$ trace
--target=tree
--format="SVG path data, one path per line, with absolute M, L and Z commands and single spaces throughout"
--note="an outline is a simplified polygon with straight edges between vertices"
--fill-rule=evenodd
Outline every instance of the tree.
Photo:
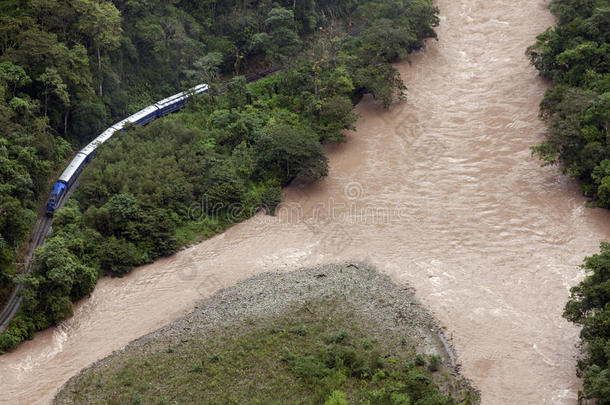
M 381 61 L 392 62 L 399 58 L 406 58 L 409 49 L 417 39 L 404 28 L 397 26 L 393 21 L 384 18 L 379 20 L 374 24 L 366 28 L 361 34 L 361 38 L 360 57 L 366 60 L 370 60 L 373 64 Z
M 102 271 L 110 272 L 116 275 L 122 276 L 128 273 L 132 270 L 134 265 L 138 264 L 139 260 L 136 256 L 136 250 L 134 244 L 112 237 L 107 239 L 101 249 L 100 260 L 100 267 Z
M 248 49 L 251 53 L 255 53 L 264 52 L 270 47 L 271 39 L 270 35 L 264 32 L 253 34 L 248 45 Z
M 107 210 L 109 217 L 109 232 L 115 236 L 127 236 L 126 233 L 129 224 L 133 222 L 140 222 L 143 212 L 140 202 L 133 196 L 129 194 L 117 194 L 110 198 L 107 203 L 103 206 L 103 209 Z
M 599 165 L 595 167 L 591 176 L 595 182 L 597 186 L 597 192 L 598 204 L 603 207 L 610 208 L 610 159 L 604 159 Z
M 24 210 L 18 199 L 9 195 L 2 195 L 0 198 L 0 232 L 4 237 L 7 244 L 13 247 L 17 246 L 31 226 L 35 221 L 36 216 L 31 210 Z
M 235 108 L 243 106 L 248 103 L 249 96 L 249 92 L 246 85 L 246 80 L 244 76 L 237 76 L 232 78 L 227 85 L 227 92 L 226 97 L 228 101 L 230 108 Z
M 43 92 L 44 98 L 44 115 L 47 116 L 48 106 L 48 101 L 49 95 L 53 95 L 67 108 L 70 104 L 70 96 L 67 90 L 67 88 L 57 70 L 52 68 L 46 68 L 44 73 L 37 79 L 44 84 L 44 88 Z
M 104 0 L 77 0 L 71 3 L 78 13 L 79 17 L 76 26 L 83 34 L 87 36 L 95 50 L 97 58 L 99 81 L 98 94 L 101 98 L 103 94 L 102 51 L 109 51 L 117 48 L 120 44 L 121 26 L 120 28 L 121 19 L 119 11 L 112 2 Z
M 284 65 L 288 58 L 296 54 L 300 45 L 300 40 L 294 28 L 294 11 L 283 8 L 273 8 L 269 13 L 265 23 L 270 31 L 269 52 L 273 60 Z
M 12 96 L 15 97 L 16 90 L 21 87 L 30 83 L 31 80 L 23 68 L 10 62 L 2 62 L 0 65 L 0 80 L 2 80 L 12 87 Z
M 356 115 L 352 110 L 352 101 L 348 98 L 340 95 L 336 95 L 324 100 L 320 112 L 321 127 L 320 132 L 322 135 L 322 139 L 334 142 L 340 142 L 345 140 L 344 131 L 356 129 L 354 125 L 357 119 Z
M 261 169 L 269 171 L 280 178 L 282 184 L 286 184 L 298 176 L 311 180 L 315 180 L 328 174 L 328 164 L 317 134 L 310 129 L 299 127 L 294 127 L 284 124 L 276 124 L 266 129 L 266 136 L 256 145 L 260 159 Z
M 91 293 L 97 279 L 97 272 L 90 268 L 79 263 L 78 258 L 68 249 L 66 239 L 61 236 L 55 236 L 36 251 L 34 270 L 32 274 L 20 277 L 19 282 L 23 284 L 22 295 L 24 299 L 24 307 L 31 313 L 38 314 L 37 327 L 45 327 L 72 316 L 72 301 Z
M 240 177 L 237 172 L 236 167 L 227 160 L 215 165 L 210 172 L 211 186 L 207 191 L 206 196 L 209 202 L 210 214 L 216 215 L 228 209 L 232 204 L 237 205 L 241 202 L 245 189 L 244 181 Z
M 355 86 L 361 90 L 370 92 L 376 100 L 381 100 L 385 108 L 389 108 L 394 99 L 394 95 L 397 93 L 399 98 L 405 98 L 406 87 L 402 81 L 399 73 L 390 63 L 384 63 L 380 64 L 357 67 L 353 75 Z
M 195 67 L 197 68 L 198 76 L 203 83 L 210 85 L 214 83 L 218 80 L 219 68 L 223 61 L 223 57 L 221 53 L 217 52 L 210 52 L 195 62 Z
M 585 259 L 583 267 L 587 272 L 585 279 L 579 284 L 570 290 L 570 299 L 565 307 L 564 317 L 570 321 L 582 326 L 581 335 L 584 356 L 578 362 L 579 375 L 583 376 L 584 398 L 595 399 L 597 404 L 604 405 L 610 404 L 610 330 L 608 326 L 610 322 L 610 243 L 602 242 L 599 253 Z

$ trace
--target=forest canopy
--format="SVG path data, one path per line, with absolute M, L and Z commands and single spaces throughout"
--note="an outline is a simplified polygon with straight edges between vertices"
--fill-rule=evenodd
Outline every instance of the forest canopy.
M 528 49 L 529 57 L 542 76 L 553 81 L 553 88 L 548 90 L 540 106 L 540 114 L 548 123 L 547 139 L 532 150 L 547 164 L 560 163 L 565 173 L 572 178 L 580 180 L 584 194 L 596 201 L 600 207 L 610 208 L 610 139 L 609 135 L 610 115 L 610 2 L 606 0 L 587 1 L 561 0 L 551 0 L 550 9 L 558 17 L 558 24 L 538 36 L 537 42 Z

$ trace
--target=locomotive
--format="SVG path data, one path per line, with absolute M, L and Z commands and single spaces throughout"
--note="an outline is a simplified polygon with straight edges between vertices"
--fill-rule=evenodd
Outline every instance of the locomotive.
M 190 97 L 196 94 L 200 94 L 208 91 L 208 84 L 200 84 L 186 91 L 171 96 L 143 109 L 113 125 L 104 131 L 80 151 L 76 155 L 59 177 L 57 182 L 53 186 L 52 191 L 46 205 L 46 210 L 47 216 L 52 217 L 66 193 L 79 176 L 86 164 L 94 157 L 97 147 L 105 142 L 109 139 L 117 132 L 123 130 L 124 126 L 129 123 L 141 126 L 145 125 L 157 118 L 161 117 L 178 110 L 184 106 Z

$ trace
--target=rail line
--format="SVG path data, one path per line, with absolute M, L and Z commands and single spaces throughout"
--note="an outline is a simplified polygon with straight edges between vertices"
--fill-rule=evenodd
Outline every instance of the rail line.
M 51 231 L 52 225 L 52 217 L 48 217 L 43 211 L 39 216 L 33 229 L 26 253 L 24 274 L 30 273 L 33 265 L 33 260 L 34 251 L 39 247 L 43 245 L 47 234 Z M 5 330 L 9 323 L 19 310 L 22 300 L 19 294 L 23 287 L 21 284 L 17 284 L 12 293 L 7 303 L 0 314 L 0 333 Z M 58 208 L 63 207 L 66 202 L 79 184 L 80 174 L 79 177 L 68 190 L 65 197 L 60 203 Z

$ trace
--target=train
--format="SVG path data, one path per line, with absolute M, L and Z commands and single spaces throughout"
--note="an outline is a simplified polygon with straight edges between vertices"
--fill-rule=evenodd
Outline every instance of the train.
M 97 148 L 109 139 L 117 132 L 122 130 L 126 124 L 132 124 L 143 126 L 156 119 L 181 109 L 193 95 L 204 93 L 208 91 L 208 84 L 200 84 L 192 88 L 183 92 L 173 95 L 143 109 L 113 125 L 104 131 L 76 154 L 76 155 L 59 177 L 57 182 L 53 186 L 52 190 L 46 205 L 46 212 L 47 216 L 52 217 L 67 192 L 79 176 L 85 166 L 95 155 Z

